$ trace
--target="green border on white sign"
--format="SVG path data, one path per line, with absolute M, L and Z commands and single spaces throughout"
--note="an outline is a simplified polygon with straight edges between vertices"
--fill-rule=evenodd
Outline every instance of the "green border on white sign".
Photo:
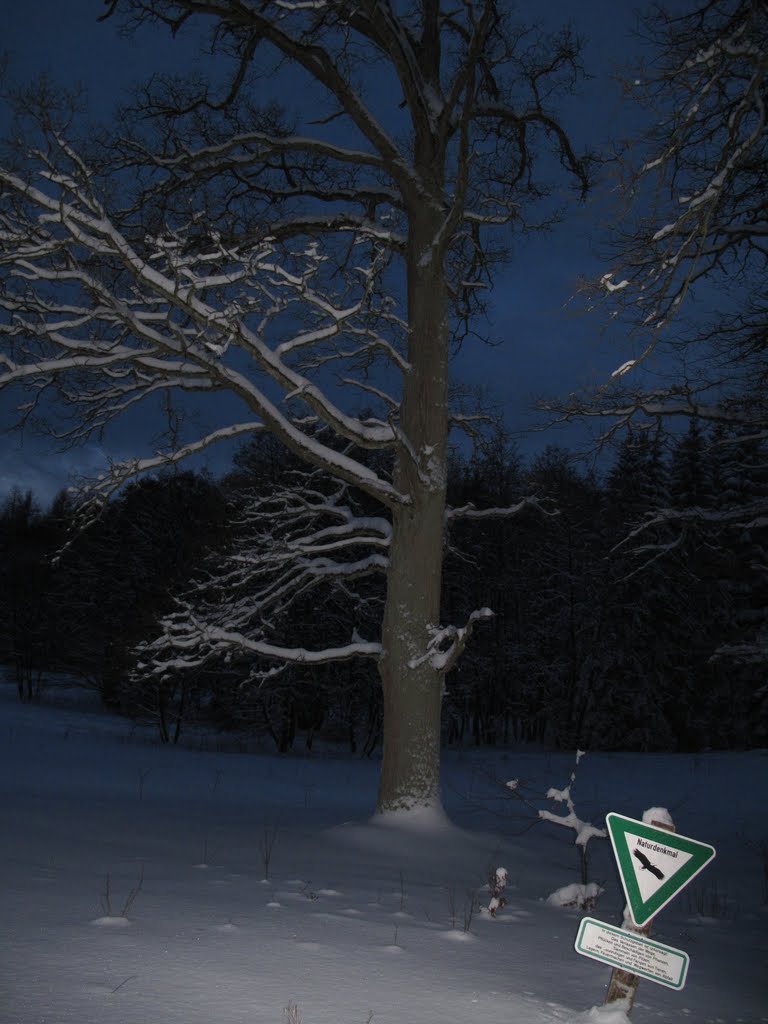
M 606 823 L 631 915 L 636 925 L 642 926 L 652 918 L 668 903 L 715 857 L 716 851 L 711 845 L 627 817 L 611 811 L 606 816 Z M 688 854 L 690 858 L 684 866 L 667 880 L 648 900 L 644 900 L 638 885 L 628 843 L 628 837 L 641 838 Z

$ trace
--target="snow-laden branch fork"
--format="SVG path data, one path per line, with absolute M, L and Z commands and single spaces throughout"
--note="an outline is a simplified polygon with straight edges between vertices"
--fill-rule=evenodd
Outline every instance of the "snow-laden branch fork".
M 464 626 L 431 627 L 429 631 L 430 635 L 424 654 L 411 660 L 409 668 L 415 668 L 425 663 L 429 664 L 433 670 L 443 673 L 450 671 L 459 659 L 477 623 L 492 618 L 493 612 L 488 608 L 483 608 L 472 612 Z
M 241 495 L 232 523 L 235 539 L 225 552 L 217 551 L 207 560 L 203 573 L 187 589 L 176 610 L 161 621 L 159 636 L 141 646 L 139 674 L 162 677 L 234 658 L 299 665 L 321 665 L 357 657 L 376 658 L 381 654 L 381 643 L 362 640 L 352 627 L 349 642 L 327 642 L 315 649 L 289 638 L 285 627 L 298 603 L 313 599 L 325 607 L 325 639 L 329 638 L 334 607 L 340 602 L 349 605 L 352 585 L 363 578 L 386 574 L 391 527 L 387 519 L 360 514 L 345 486 L 305 471 L 295 471 L 288 484 L 279 486 L 267 495 L 256 493 Z M 272 668 L 250 671 L 251 678 L 269 678 Z
M 361 657 L 379 657 L 382 645 L 375 642 L 354 642 L 341 646 L 312 650 L 299 647 L 277 645 L 197 620 L 193 615 L 183 612 L 176 618 L 169 617 L 164 623 L 166 631 L 159 639 L 140 648 L 138 669 L 142 673 L 148 671 L 163 678 L 170 673 L 185 672 L 205 666 L 218 656 L 231 656 L 233 652 L 281 662 L 287 664 L 316 666 Z

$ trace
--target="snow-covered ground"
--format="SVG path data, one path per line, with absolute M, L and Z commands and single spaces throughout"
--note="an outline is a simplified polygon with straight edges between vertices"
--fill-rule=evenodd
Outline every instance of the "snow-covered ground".
M 545 902 L 552 891 L 579 880 L 574 832 L 546 822 L 532 825 L 532 810 L 488 778 L 517 779 L 528 796 L 567 783 L 573 757 L 526 751 L 447 753 L 444 798 L 450 821 L 423 819 L 411 828 L 369 819 L 376 792 L 377 763 L 327 754 L 283 757 L 161 748 L 125 721 L 79 705 L 21 707 L 8 683 L 0 686 L 0 931 L 0 1023 L 9 1024 L 283 1024 L 300 1019 L 306 1024 L 626 1024 L 624 1012 L 600 1010 L 610 970 L 573 951 L 580 913 Z M 768 756 L 763 752 L 693 755 L 590 754 L 579 766 L 574 795 L 578 815 L 599 824 L 609 809 L 637 818 L 650 805 L 668 806 L 681 833 L 716 845 L 718 858 L 654 921 L 654 937 L 690 953 L 688 986 L 681 993 L 643 981 L 631 1019 L 635 1022 L 754 1024 L 768 1021 L 768 910 L 760 845 L 767 837 Z M 591 877 L 606 889 L 591 916 L 619 924 L 623 900 L 608 841 L 591 841 Z M 508 904 L 495 919 L 472 908 L 488 902 L 487 873 L 500 865 L 509 871 Z

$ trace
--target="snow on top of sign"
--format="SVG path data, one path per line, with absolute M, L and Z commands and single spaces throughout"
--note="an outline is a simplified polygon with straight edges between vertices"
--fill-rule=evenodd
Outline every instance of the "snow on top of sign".
M 663 807 L 651 807 L 643 812 L 642 819 L 643 823 L 649 825 L 658 825 L 667 826 L 671 829 L 674 829 L 674 822 L 668 809 Z

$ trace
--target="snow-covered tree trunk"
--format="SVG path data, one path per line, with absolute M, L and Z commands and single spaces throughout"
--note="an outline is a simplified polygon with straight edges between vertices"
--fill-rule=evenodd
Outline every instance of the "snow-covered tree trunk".
M 433 258 L 433 246 L 442 218 L 427 210 L 412 217 L 407 258 L 409 337 L 409 369 L 405 376 L 401 409 L 401 427 L 407 443 L 398 449 L 394 483 L 399 492 L 411 495 L 411 504 L 394 511 L 380 667 L 384 701 L 384 749 L 378 808 L 384 812 L 414 804 L 432 804 L 439 801 L 440 714 L 445 671 L 425 652 L 431 631 L 439 624 L 446 492 L 446 467 L 448 424 L 448 309 L 442 261 Z

